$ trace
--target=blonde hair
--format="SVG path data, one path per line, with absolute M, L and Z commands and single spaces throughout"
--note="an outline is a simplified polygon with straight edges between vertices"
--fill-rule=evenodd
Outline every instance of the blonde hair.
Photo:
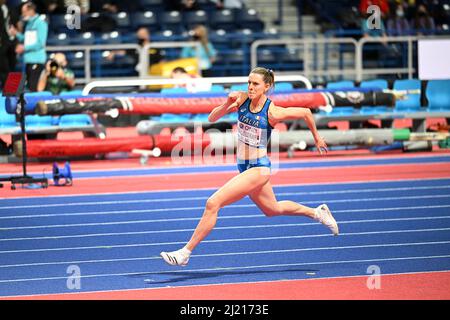
M 209 42 L 208 37 L 208 32 L 207 28 L 203 25 L 196 25 L 193 30 L 196 35 L 198 36 L 198 40 L 200 41 L 206 52 L 209 57 L 210 51 L 209 53 L 208 42 Z
M 257 67 L 252 70 L 251 70 L 250 74 L 255 73 L 253 74 L 258 74 L 263 76 L 263 80 L 265 83 L 270 85 L 270 87 L 274 87 L 275 83 L 273 70 L 264 68 L 262 67 Z

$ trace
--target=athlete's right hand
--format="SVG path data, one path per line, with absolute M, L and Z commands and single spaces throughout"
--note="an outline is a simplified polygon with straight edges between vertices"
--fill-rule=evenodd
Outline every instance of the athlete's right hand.
M 316 139 L 315 144 L 318 150 L 321 155 L 326 154 L 328 151 L 328 147 L 325 141 L 322 137 L 320 137 L 320 136 Z
M 241 104 L 241 93 L 238 91 L 234 91 L 229 93 L 226 105 L 228 105 L 227 110 L 226 108 L 227 113 L 236 112 L 238 108 Z

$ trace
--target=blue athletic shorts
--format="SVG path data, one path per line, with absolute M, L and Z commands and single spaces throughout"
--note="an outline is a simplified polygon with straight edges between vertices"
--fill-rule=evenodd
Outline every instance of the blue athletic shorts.
M 240 173 L 241 173 L 251 168 L 256 167 L 266 167 L 271 168 L 271 164 L 270 159 L 267 157 L 269 156 L 265 156 L 257 159 L 246 160 L 242 159 L 237 159 L 237 166 Z

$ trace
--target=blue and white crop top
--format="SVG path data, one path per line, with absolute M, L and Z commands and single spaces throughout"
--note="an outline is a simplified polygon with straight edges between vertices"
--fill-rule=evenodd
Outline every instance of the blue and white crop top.
M 238 129 L 238 140 L 250 146 L 258 148 L 267 148 L 268 143 L 273 129 L 268 120 L 268 110 L 271 103 L 271 99 L 267 99 L 263 107 L 260 112 L 255 113 L 250 110 L 250 106 L 251 100 L 249 98 L 238 108 L 238 121 L 237 125 Z

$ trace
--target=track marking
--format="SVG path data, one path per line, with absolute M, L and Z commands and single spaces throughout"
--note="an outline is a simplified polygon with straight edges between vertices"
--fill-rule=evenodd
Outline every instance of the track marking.
M 118 204 L 149 203 L 171 202 L 186 201 L 204 200 L 208 199 L 207 195 L 202 197 L 181 197 L 157 199 L 144 199 L 130 200 L 108 201 L 83 202 L 67 203 L 59 203 L 45 204 L 46 208 L 58 207 L 81 206 L 90 206 L 109 205 Z M 450 189 L 450 185 L 445 185 L 443 186 L 410 187 L 398 188 L 387 188 L 365 189 L 357 189 L 325 191 L 303 192 L 285 192 L 277 193 L 277 196 L 308 195 L 336 194 L 357 193 L 369 193 L 374 192 L 397 191 L 423 190 L 444 189 Z M 0 207 L 0 210 L 23 209 L 42 208 L 43 204 L 37 204 L 35 205 L 23 205 Z
M 116 225 L 151 223 L 183 221 L 198 221 L 200 217 L 191 218 L 187 217 L 182 218 L 161 219 L 143 220 L 121 221 L 94 223 L 84 223 L 70 224 L 48 225 L 25 226 L 17 227 L 8 227 L 0 228 L 0 231 L 18 230 L 41 229 L 57 228 L 78 227 L 93 226 Z M 348 210 L 333 210 L 333 213 L 366 212 L 392 211 L 407 210 L 449 208 L 450 205 L 432 205 L 430 206 L 420 206 L 400 207 L 378 208 L 346 209 Z M 176 208 L 159 209 L 137 210 L 128 210 L 103 212 L 102 214 L 121 213 L 134 213 L 165 212 L 182 211 L 203 210 L 204 206 L 200 207 Z M 218 219 L 230 219 L 253 218 L 261 218 L 266 217 L 262 214 L 253 215 L 219 216 Z M 222 209 L 245 208 L 258 207 L 254 204 L 249 204 L 247 205 L 230 205 Z
M 373 180 L 369 181 L 365 180 L 334 182 L 331 185 L 341 186 L 342 185 L 349 185 L 387 183 L 418 182 L 445 181 L 450 180 L 450 177 L 441 177 L 437 178 L 407 178 L 384 180 Z M 194 188 L 189 189 L 167 189 L 147 191 L 132 191 L 110 192 L 99 192 L 95 194 L 95 196 L 124 195 L 143 194 L 150 193 L 162 193 L 181 192 L 204 191 L 216 191 L 217 188 Z M 322 182 L 318 183 L 310 182 L 311 183 L 297 184 L 285 184 L 273 185 L 274 188 L 303 187 L 318 186 L 330 186 L 330 185 Z M 15 197 L 13 196 L 6 198 L 0 198 L 0 203 L 2 200 L 9 201 L 19 199 L 23 200 L 28 199 L 46 199 L 49 197 L 45 197 L 38 195 L 40 196 L 19 196 Z M 92 193 L 78 194 L 63 194 L 51 195 L 52 198 L 75 197 L 79 197 L 92 196 Z
M 33 218 L 61 217 L 64 216 L 92 216 L 101 215 L 120 214 L 139 213 L 158 212 L 175 211 L 196 210 L 205 208 L 204 207 L 186 207 L 143 209 L 139 210 L 113 211 L 80 212 L 55 214 L 38 214 L 11 216 L 4 216 L 0 217 L 0 220 L 14 219 Z M 368 198 L 335 199 L 324 200 L 324 199 L 312 201 L 302 201 L 303 204 L 317 204 L 318 202 L 327 203 L 340 203 L 368 201 L 404 200 L 411 199 L 429 199 L 450 198 L 450 194 L 444 194 L 440 195 L 435 195 L 392 197 Z M 290 193 L 282 195 L 294 196 L 303 195 L 300 191 L 295 193 Z M 243 206 L 241 205 L 230 205 L 226 207 L 230 207 Z M 177 201 L 174 199 L 168 199 L 168 202 L 172 202 Z M 254 204 L 250 200 L 250 205 Z M 201 199 L 208 199 L 206 197 Z M 153 202 L 160 202 L 156 200 Z M 38 206 L 42 208 L 42 205 Z M 186 197 L 184 201 L 186 201 Z
M 135 235 L 154 234 L 169 233 L 194 232 L 194 227 L 189 229 L 179 229 L 157 230 L 146 231 L 124 232 L 108 233 L 86 234 L 59 236 L 30 237 L 28 238 L 8 238 L 0 239 L 0 242 L 13 241 L 43 240 L 54 240 L 76 238 L 98 237 L 107 236 L 126 236 Z M 364 223 L 389 222 L 400 221 L 434 220 L 439 219 L 450 219 L 450 216 L 437 216 L 433 217 L 423 217 L 379 219 L 359 220 L 339 221 L 339 225 L 345 224 Z M 308 223 L 284 224 L 254 225 L 233 226 L 223 227 L 215 227 L 214 230 L 252 229 L 265 228 L 290 227 L 311 226 L 319 224 L 313 222 Z
M 269 250 L 261 251 L 232 252 L 230 253 L 200 254 L 191 255 L 196 258 L 203 257 L 228 256 L 233 255 L 262 254 L 296 252 L 311 251 L 334 250 L 355 249 L 366 248 L 389 247 L 412 246 L 443 244 L 449 244 L 450 241 L 433 241 L 431 242 L 399 243 L 368 245 L 349 246 L 333 247 L 302 248 L 294 249 Z M 154 260 L 160 260 L 161 256 L 153 256 L 149 257 L 142 257 L 128 258 L 112 259 L 90 260 L 67 261 L 34 263 L 4 265 L 0 265 L 0 268 L 30 267 L 52 265 L 64 265 L 90 263 L 101 263 L 118 262 L 131 261 Z
M 332 264 L 355 263 L 380 262 L 387 261 L 421 260 L 422 259 L 435 259 L 450 258 L 450 255 L 437 255 L 439 256 L 403 257 L 382 258 L 374 259 L 348 260 L 315 262 L 279 264 L 232 267 L 221 267 L 186 270 L 181 270 L 177 269 L 172 271 L 146 271 L 126 273 L 120 273 L 85 275 L 80 275 L 79 278 L 94 278 L 103 277 L 126 276 L 138 276 L 154 274 L 161 274 L 186 273 L 205 272 L 212 271 L 216 272 L 219 271 L 240 270 L 285 267 L 289 267 L 311 265 L 327 265 Z M 32 281 L 64 280 L 68 280 L 66 276 L 62 277 L 57 277 L 35 278 L 22 279 L 0 280 L 0 283 L 27 282 Z
M 177 245 L 185 244 L 185 241 L 179 241 L 177 242 L 147 243 L 134 244 L 114 245 L 91 246 L 81 247 L 72 247 L 52 248 L 32 249 L 12 250 L 0 251 L 0 254 L 17 253 L 46 252 L 56 251 L 77 250 L 107 249 L 118 248 L 143 247 L 154 246 Z M 290 236 L 266 237 L 246 238 L 228 239 L 206 240 L 202 241 L 202 243 L 215 243 L 234 242 L 238 242 L 272 240 L 295 239 L 322 237 L 333 237 L 333 235 L 327 233 L 327 234 L 310 235 Z M 381 231 L 362 232 L 354 233 L 340 233 L 339 237 L 346 236 L 362 235 L 383 234 L 406 233 L 425 232 L 448 231 L 450 228 L 436 228 L 432 229 L 399 230 Z

